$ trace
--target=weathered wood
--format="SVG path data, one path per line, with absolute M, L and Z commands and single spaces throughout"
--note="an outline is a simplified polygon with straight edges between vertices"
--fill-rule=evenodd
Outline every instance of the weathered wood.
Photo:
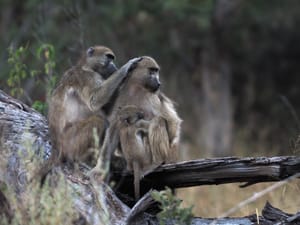
M 262 211 L 262 216 L 259 217 L 259 224 L 268 225 L 279 225 L 290 224 L 299 225 L 300 223 L 300 212 L 294 215 L 286 213 L 272 206 L 271 205 L 271 204 L 267 202 L 263 210 Z M 257 222 L 257 216 L 255 215 L 249 216 L 249 218 L 252 222 Z
M 192 224 L 195 225 L 249 225 L 253 225 L 257 224 L 264 225 L 299 225 L 300 223 L 300 212 L 294 215 L 285 213 L 278 209 L 272 206 L 267 202 L 263 210 L 262 211 L 262 215 L 257 217 L 257 215 L 252 215 L 240 218 L 221 218 L 213 219 L 195 218 L 192 220 Z M 175 224 L 175 222 L 171 220 L 170 220 L 168 224 Z M 155 220 L 151 220 L 151 222 L 154 222 L 153 224 L 157 224 L 159 223 L 155 223 Z
M 26 174 L 22 165 L 22 158 L 24 158 L 24 154 L 28 154 L 27 149 L 31 148 L 35 153 L 43 158 L 47 158 L 49 155 L 51 150 L 51 146 L 48 135 L 48 128 L 46 119 L 40 114 L 35 111 L 21 102 L 9 96 L 0 90 L 0 165 L 0 180 L 4 181 L 15 188 L 17 192 L 22 191 L 26 185 Z
M 269 158 L 265 157 L 252 158 L 254 157 L 242 158 L 230 157 L 210 159 L 202 159 L 171 164 L 163 165 L 157 168 L 152 172 L 146 175 L 141 181 L 141 189 L 142 193 L 146 193 L 149 189 L 153 188 L 159 190 L 164 189 L 166 185 L 171 188 L 187 187 L 203 185 L 231 183 L 240 182 L 244 182 L 243 186 L 261 182 L 278 181 L 285 179 L 300 172 L 300 157 L 294 156 L 282 156 L 280 157 L 273 157 Z M 118 187 L 116 191 L 124 193 L 132 193 L 133 187 L 133 179 L 132 174 L 126 173 L 122 171 L 114 171 L 114 179 L 123 181 L 116 187 Z
M 198 160 L 173 164 L 163 165 L 143 178 L 142 185 L 145 191 L 151 188 L 156 188 L 160 189 L 167 185 L 171 187 L 182 187 L 205 184 L 217 184 L 233 182 L 256 182 L 271 181 L 283 179 L 299 171 L 299 157 L 276 157 L 272 158 L 248 158 L 242 159 L 234 158 Z M 42 115 L 20 102 L 10 97 L 0 90 L 0 183 L 4 184 L 15 191 L 16 195 L 22 195 L 28 184 L 28 177 L 36 166 L 34 161 L 25 161 L 29 153 L 29 149 L 34 150 L 35 155 L 42 159 L 47 159 L 51 151 L 51 144 L 49 140 L 47 121 Z M 131 209 L 118 198 L 110 187 L 103 183 L 89 180 L 86 175 L 87 169 L 83 168 L 76 172 L 67 167 L 54 167 L 49 176 L 62 175 L 73 192 L 74 206 L 87 224 L 103 224 L 103 215 L 108 213 L 110 224 L 148 224 L 159 225 L 156 217 L 144 212 L 155 203 L 149 193 L 145 196 Z M 282 221 L 286 224 L 299 224 L 299 214 L 292 215 L 286 214 L 277 209 L 267 205 L 260 218 L 260 225 L 275 224 Z M 194 218 L 192 224 L 196 225 L 217 224 L 256 224 L 256 216 L 241 218 L 222 218 L 217 220 L 211 219 Z M 0 208 L 0 213 L 11 215 L 10 207 L 3 193 L 0 192 L 3 207 Z M 120 184 L 129 189 L 132 182 L 132 176 L 128 174 L 123 178 L 129 185 Z M 133 192 L 133 190 L 123 190 L 123 194 Z M 120 177 L 121 172 L 113 174 Z M 170 220 L 168 224 L 176 224 Z
M 4 183 L 9 189 L 13 189 L 18 196 L 26 195 L 28 181 L 32 174 L 33 170 L 39 165 L 38 161 L 32 160 L 28 160 L 28 156 L 32 150 L 38 158 L 47 159 L 51 151 L 51 144 L 49 140 L 47 121 L 42 115 L 20 102 L 0 91 L 0 183 Z M 74 173 L 67 167 L 63 168 L 55 167 L 49 176 L 63 176 L 67 181 L 67 183 L 73 191 L 74 203 L 76 209 L 88 224 L 103 224 L 103 216 L 108 210 L 110 221 L 114 224 L 125 224 L 127 216 L 130 212 L 130 208 L 124 204 L 117 198 L 112 190 L 106 185 L 102 183 L 91 183 L 83 173 L 78 172 Z

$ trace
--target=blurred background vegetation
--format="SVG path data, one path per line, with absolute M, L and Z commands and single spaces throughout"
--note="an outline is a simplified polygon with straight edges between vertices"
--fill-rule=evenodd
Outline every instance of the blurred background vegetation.
M 251 156 L 264 155 L 284 155 L 299 154 L 297 141 L 300 128 L 300 91 L 298 87 L 300 83 L 300 45 L 299 41 L 300 3 L 294 0 L 253 1 L 239 0 L 158 0 L 146 1 L 132 0 L 128 1 L 120 0 L 87 1 L 55 0 L 51 1 L 41 0 L 0 0 L 0 88 L 18 97 L 23 101 L 46 113 L 44 106 L 49 91 L 65 70 L 74 65 L 83 51 L 91 45 L 99 44 L 108 46 L 115 52 L 119 67 L 131 58 L 140 55 L 150 55 L 158 61 L 162 69 L 163 90 L 176 102 L 179 113 L 183 120 L 182 143 L 182 157 L 185 159 L 208 156 L 245 155 Z M 14 74 L 23 74 L 17 79 Z
M 128 0 L 87 0 L 51 0 L 0 0 L 0 88 L 13 95 L 46 114 L 47 110 L 45 106 L 49 93 L 65 70 L 75 64 L 83 51 L 92 45 L 98 44 L 110 47 L 116 53 L 118 66 L 139 55 L 149 55 L 155 58 L 162 67 L 161 78 L 163 82 L 163 91 L 177 103 L 178 111 L 183 120 L 182 143 L 181 150 L 183 160 L 197 157 L 234 155 L 243 156 L 267 156 L 299 154 L 300 112 L 300 68 L 299 64 L 300 56 L 300 3 L 295 0 L 275 0 L 271 1 L 251 0 L 154 0 L 150 1 Z M 210 216 L 214 218 L 254 193 L 266 188 L 268 184 L 255 185 L 240 190 L 235 183 L 213 187 L 208 186 L 178 190 L 178 195 L 184 199 L 187 206 L 194 204 L 195 215 Z M 292 213 L 299 211 L 300 198 L 295 198 L 300 192 L 299 180 L 285 186 L 244 208 L 235 215 L 255 213 L 255 209 L 261 210 L 267 200 L 277 207 Z

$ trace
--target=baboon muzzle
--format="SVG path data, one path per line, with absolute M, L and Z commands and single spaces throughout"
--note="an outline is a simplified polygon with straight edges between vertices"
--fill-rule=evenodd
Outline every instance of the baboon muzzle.
M 110 62 L 110 64 L 109 62 L 105 68 L 105 71 L 101 74 L 104 79 L 106 79 L 112 75 L 117 69 L 117 68 L 113 62 Z
M 154 76 L 152 77 L 150 77 L 150 78 L 146 84 L 147 89 L 151 92 L 155 92 L 160 88 L 161 84 L 158 78 Z

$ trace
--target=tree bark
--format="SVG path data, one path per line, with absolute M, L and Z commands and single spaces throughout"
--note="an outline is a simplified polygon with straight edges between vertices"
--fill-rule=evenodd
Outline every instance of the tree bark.
M 203 185 L 215 185 L 229 183 L 235 183 L 244 182 L 242 187 L 261 182 L 280 181 L 297 174 L 300 176 L 300 157 L 292 156 L 285 156 L 281 157 L 273 157 L 269 158 L 265 157 L 251 158 L 253 157 L 243 158 L 237 158 L 233 157 L 209 159 L 202 159 L 163 165 L 157 168 L 152 172 L 146 175 L 141 181 L 141 193 L 145 193 L 152 188 L 159 190 L 164 189 L 166 185 L 171 188 L 189 187 Z M 126 173 L 119 171 L 114 171 L 114 179 L 122 181 L 115 191 L 133 195 L 133 179 L 132 174 Z

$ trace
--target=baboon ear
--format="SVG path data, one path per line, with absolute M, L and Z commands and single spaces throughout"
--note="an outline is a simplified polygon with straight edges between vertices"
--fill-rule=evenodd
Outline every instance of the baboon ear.
M 87 52 L 87 56 L 90 57 L 92 56 L 95 50 L 93 47 L 89 47 L 91 48 L 88 48 Z

